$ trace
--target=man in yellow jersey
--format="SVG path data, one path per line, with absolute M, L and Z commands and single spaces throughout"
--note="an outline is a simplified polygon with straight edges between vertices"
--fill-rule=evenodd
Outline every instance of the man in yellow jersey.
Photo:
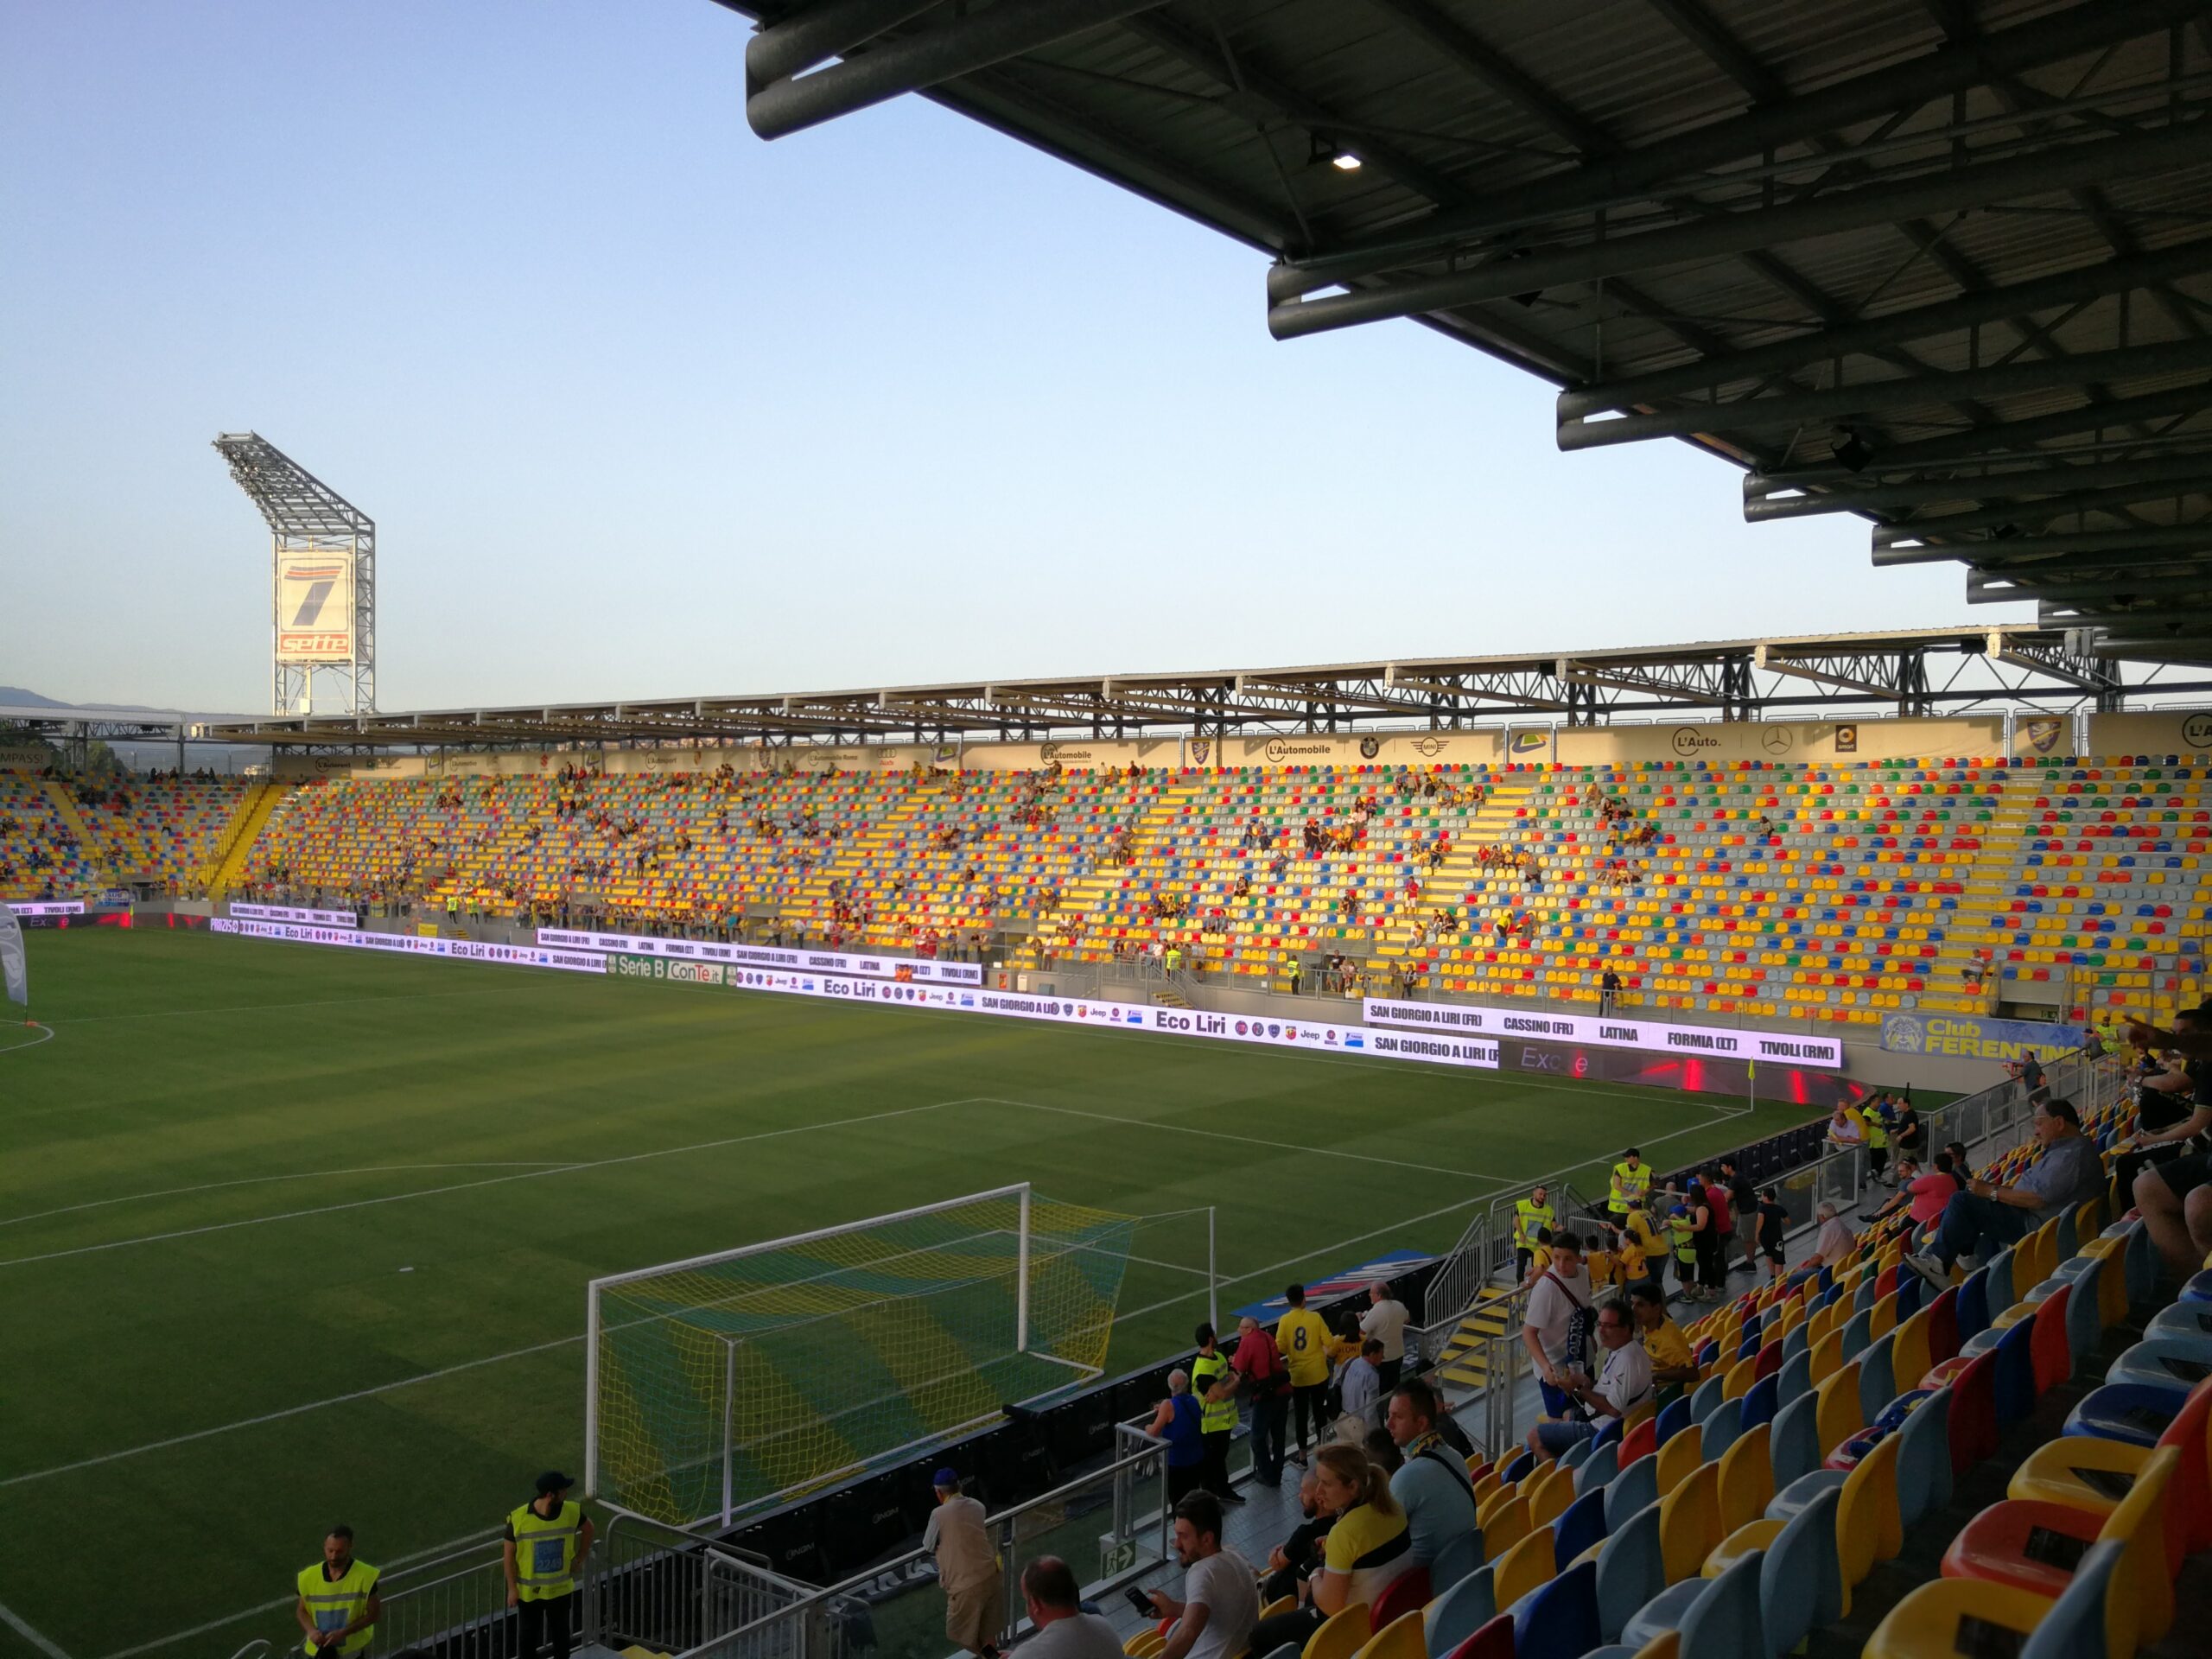
M 1191 1367 L 1192 1391 L 1201 1406 L 1201 1443 L 1204 1452 L 1202 1485 L 1225 1502 L 1240 1503 L 1246 1501 L 1230 1490 L 1228 1459 L 1237 1418 L 1236 1381 L 1227 1356 L 1219 1348 L 1212 1325 L 1202 1322 L 1195 1329 L 1198 1353 Z
M 1611 1168 L 1608 1207 L 1610 1223 L 1617 1233 L 1625 1227 L 1629 1212 L 1642 1205 L 1650 1187 L 1651 1172 L 1642 1161 L 1639 1149 L 1631 1146 Z
M 1538 1184 L 1528 1197 L 1516 1201 L 1513 1233 L 1516 1255 L 1516 1280 L 1525 1282 L 1528 1277 L 1539 1233 L 1548 1230 L 1555 1224 L 1555 1213 L 1546 1186 Z
M 516 1609 L 518 1659 L 533 1659 L 549 1638 L 556 1659 L 569 1659 L 574 1639 L 573 1612 L 585 1558 L 594 1536 L 594 1523 L 567 1495 L 575 1482 L 564 1473 L 550 1470 L 537 1478 L 535 1498 L 509 1514 L 504 1533 L 503 1562 L 509 1605 Z
M 1329 1432 L 1325 1401 L 1330 1373 L 1329 1349 L 1332 1334 L 1319 1315 L 1306 1309 L 1305 1287 L 1294 1282 L 1287 1289 L 1287 1311 L 1278 1322 L 1275 1339 L 1286 1363 L 1293 1391 L 1292 1461 L 1304 1466 L 1309 1426 L 1318 1444 Z
M 347 1524 L 334 1526 L 324 1539 L 323 1560 L 297 1573 L 296 1617 L 306 1637 L 302 1651 L 318 1659 L 340 1659 L 365 1652 L 373 1638 L 373 1628 L 381 1611 L 378 1569 L 353 1557 L 353 1529 Z

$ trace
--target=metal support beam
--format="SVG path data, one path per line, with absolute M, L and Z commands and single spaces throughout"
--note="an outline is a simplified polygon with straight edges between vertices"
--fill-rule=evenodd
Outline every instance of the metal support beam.
M 2091 401 L 2074 409 L 2018 421 L 1973 426 L 1963 431 L 1878 449 L 1859 474 L 1828 464 L 1768 474 L 1771 479 L 1804 484 L 1900 474 L 1986 455 L 2001 457 L 2004 452 L 2030 450 L 2049 439 L 2122 429 L 2139 423 L 2193 414 L 2212 407 L 2212 383 L 2201 383 L 2138 397 Z M 2212 445 L 2212 429 L 2197 435 L 2202 442 Z M 2067 452 L 2050 452 L 2055 461 Z
M 1560 448 L 1572 450 L 1669 436 L 1794 426 L 1886 410 L 1955 404 L 1969 399 L 2083 385 L 2091 382 L 2212 368 L 2212 340 L 2188 340 L 2010 364 L 2003 366 L 1912 376 L 1715 404 L 1700 404 L 1666 411 L 1560 422 L 1557 435 Z
M 747 98 L 766 86 L 798 75 L 862 46 L 882 32 L 933 8 L 941 0 L 817 0 L 779 21 L 765 25 L 747 44 L 745 64 Z
M 2077 304 L 2212 270 L 2212 238 L 2147 255 L 2116 260 L 2030 282 L 1964 294 L 1951 299 L 1853 323 L 1815 328 L 1783 340 L 1559 394 L 1558 409 L 1561 416 L 1578 416 L 1607 410 L 1623 410 L 1747 380 L 1761 380 L 1806 365 L 1866 353 L 1902 343 Z
M 1286 340 L 1364 322 L 1401 317 L 1665 266 L 1774 248 L 1795 240 L 2024 197 L 2045 195 L 2074 185 L 2183 168 L 2201 162 L 2212 121 L 2198 117 L 2137 135 L 2059 146 L 1999 161 L 1974 163 L 1764 209 L 1738 210 L 1664 229 L 1482 264 L 1467 270 L 1306 300 L 1300 294 L 1344 281 L 1341 275 L 1309 275 L 1302 268 L 1278 264 L 1269 270 L 1269 332 Z
M 1987 568 L 2035 563 L 2062 555 L 2101 553 L 2125 555 L 2212 550 L 2212 522 L 2199 525 L 2088 532 L 1939 544 L 1899 542 L 1874 547 L 1872 562 L 1878 567 L 1961 561 Z
M 746 117 L 755 135 L 770 140 L 982 69 L 1159 6 L 1164 0 L 1001 0 L 995 6 L 870 48 L 814 73 L 748 83 Z M 772 67 L 789 60 L 808 48 L 763 54 Z M 853 7 L 872 18 L 897 9 Z
M 1910 528 L 1931 537 L 1947 537 L 1965 531 L 1999 529 L 2008 525 L 2031 531 L 2059 519 L 2094 512 L 2110 517 L 2122 517 L 2121 509 L 2132 504 L 2212 493 L 2212 465 L 2200 477 L 2169 485 L 2142 485 L 2020 501 L 2001 500 L 1999 505 L 1968 512 L 1910 520 L 1889 528 Z
M 2139 500 L 2185 492 L 2185 486 L 2212 474 L 2212 456 L 2184 454 L 2134 461 L 2049 466 L 1967 477 L 1856 485 L 1847 480 L 1808 487 L 1791 480 L 1750 473 L 1743 480 L 1744 517 L 1752 522 L 1829 512 L 1872 511 L 1942 502 L 2043 495 L 2068 496 L 2089 489 L 2111 499 Z M 2137 490 L 2133 495 L 2118 496 L 2112 493 L 2123 486 Z M 1931 531 L 1947 520 L 1932 519 L 1917 527 Z M 2039 511 L 2053 505 L 2044 502 L 2021 511 Z
M 1401 266 L 1443 246 L 1491 232 L 1590 211 L 1609 202 L 1640 198 L 1669 180 L 1696 181 L 1710 170 L 1956 92 L 2094 52 L 2202 14 L 2202 0 L 2140 0 L 2131 5 L 2107 0 L 2087 0 L 2062 12 L 1878 69 L 1783 102 L 1764 105 L 1676 137 L 1487 195 L 1469 207 L 1437 213 L 1297 265 L 1286 292 L 1302 292 Z

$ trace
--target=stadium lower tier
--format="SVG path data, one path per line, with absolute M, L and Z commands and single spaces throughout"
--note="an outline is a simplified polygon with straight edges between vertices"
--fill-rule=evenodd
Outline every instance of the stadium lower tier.
M 251 792 L 232 782 L 132 782 L 102 797 L 16 773 L 0 778 L 0 897 L 55 896 L 136 872 L 187 887 L 423 903 L 476 915 L 796 937 L 836 945 L 918 952 L 987 950 L 1025 967 L 1145 957 L 1263 989 L 1312 988 L 1325 973 L 1384 990 L 1592 1000 L 1611 971 L 1626 1007 L 1872 1024 L 1892 1010 L 1987 1012 L 2001 1001 L 2043 1002 L 2082 1018 L 2108 1011 L 2162 1014 L 2201 999 L 2212 762 L 2202 756 L 2126 755 L 2091 760 L 1942 759 L 1815 764 L 1676 760 L 1617 765 L 989 772 L 639 773 L 582 769 L 462 779 L 319 779 Z

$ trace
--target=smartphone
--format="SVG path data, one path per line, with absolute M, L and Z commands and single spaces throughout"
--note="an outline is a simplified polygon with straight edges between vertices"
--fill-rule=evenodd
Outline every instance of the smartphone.
M 1150 1592 L 1134 1586 L 1125 1586 L 1124 1594 L 1132 1605 L 1141 1613 L 1149 1617 L 1157 1618 L 1158 1614 L 1151 1599 Z

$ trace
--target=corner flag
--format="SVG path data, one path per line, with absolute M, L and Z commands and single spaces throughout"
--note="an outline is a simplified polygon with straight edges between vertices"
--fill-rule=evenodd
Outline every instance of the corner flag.
M 27 962 L 20 927 L 12 910 L 3 903 L 0 903 L 0 986 L 4 986 L 6 999 L 28 1008 L 28 982 Z

